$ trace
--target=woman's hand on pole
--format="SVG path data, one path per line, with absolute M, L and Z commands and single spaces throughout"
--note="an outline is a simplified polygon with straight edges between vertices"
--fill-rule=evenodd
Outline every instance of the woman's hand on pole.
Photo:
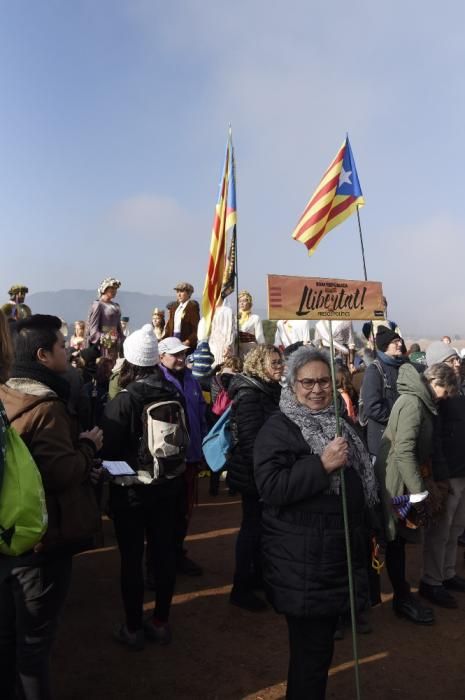
M 321 455 L 321 459 L 324 469 L 329 473 L 344 466 L 347 460 L 348 454 L 348 444 L 346 439 L 342 437 L 335 437 L 326 447 Z

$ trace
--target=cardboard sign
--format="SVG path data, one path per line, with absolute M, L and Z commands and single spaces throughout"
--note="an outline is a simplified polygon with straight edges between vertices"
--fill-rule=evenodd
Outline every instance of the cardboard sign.
M 321 278 L 313 278 L 279 275 L 268 275 L 268 316 L 270 320 L 294 320 L 298 319 L 309 320 L 371 320 L 384 318 L 384 311 L 382 287 L 381 282 L 374 282 Z

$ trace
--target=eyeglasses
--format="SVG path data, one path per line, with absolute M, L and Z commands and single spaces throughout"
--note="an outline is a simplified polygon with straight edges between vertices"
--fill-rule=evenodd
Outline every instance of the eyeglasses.
M 284 363 L 282 360 L 274 360 L 276 361 L 271 361 L 270 365 L 272 366 L 270 367 L 274 367 L 279 368 L 277 367 L 282 367 Z
M 295 380 L 300 383 L 304 389 L 312 391 L 315 387 L 316 383 L 323 390 L 327 390 L 331 384 L 331 378 L 327 376 L 328 377 L 323 377 L 319 379 L 304 378 Z

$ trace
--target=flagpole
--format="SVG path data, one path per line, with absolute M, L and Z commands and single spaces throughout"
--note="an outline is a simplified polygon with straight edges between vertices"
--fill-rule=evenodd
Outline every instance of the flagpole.
M 237 235 L 237 229 L 236 231 L 236 248 L 235 271 L 236 293 L 236 354 L 239 358 L 240 352 L 240 343 L 239 336 L 240 332 L 239 317 L 239 289 L 238 266 L 238 258 Z
M 353 650 L 356 693 L 357 700 L 361 699 L 360 690 L 359 663 L 357 637 L 355 600 L 354 589 L 351 550 L 350 536 L 346 490 L 344 468 L 341 468 L 340 472 L 341 484 L 341 497 L 343 512 L 343 516 L 348 569 L 349 593 L 349 597 L 351 616 L 352 642 Z M 338 393 L 336 383 L 336 376 L 334 346 L 333 342 L 332 319 L 329 323 L 330 356 L 333 397 L 333 401 L 335 409 L 336 427 L 336 436 L 341 436 L 340 420 L 338 404 Z
M 357 210 L 357 216 L 359 233 L 361 246 L 362 258 L 364 273 L 364 278 L 366 282 L 368 279 L 366 265 L 364 246 L 362 231 L 361 224 L 360 214 L 359 211 L 360 205 L 357 205 L 356 212 Z
M 239 335 L 240 331 L 239 322 L 239 289 L 238 266 L 238 247 L 237 222 L 235 228 L 233 231 L 232 235 L 235 235 L 235 254 L 234 269 L 236 293 L 236 355 L 239 356 L 240 352 L 240 346 Z M 232 130 L 232 126 L 230 121 L 229 126 L 229 136 L 231 152 L 233 155 Z M 232 177 L 236 178 L 236 165 L 235 154 L 234 154 L 232 167 L 234 172 L 230 173 Z
M 361 247 L 363 267 L 364 271 L 364 275 L 365 281 L 368 281 L 365 256 L 363 237 L 362 232 L 360 215 L 359 210 L 359 206 L 358 204 L 356 209 L 357 213 L 357 216 Z M 371 322 L 371 340 L 374 351 L 376 355 L 376 346 L 375 335 L 374 331 L 373 322 Z

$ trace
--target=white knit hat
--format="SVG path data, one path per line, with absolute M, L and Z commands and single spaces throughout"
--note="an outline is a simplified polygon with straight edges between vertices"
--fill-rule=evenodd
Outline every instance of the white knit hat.
M 145 324 L 142 328 L 135 331 L 128 336 L 123 344 L 123 348 L 124 358 L 133 365 L 141 367 L 150 367 L 159 363 L 158 343 L 152 328 L 151 324 Z

